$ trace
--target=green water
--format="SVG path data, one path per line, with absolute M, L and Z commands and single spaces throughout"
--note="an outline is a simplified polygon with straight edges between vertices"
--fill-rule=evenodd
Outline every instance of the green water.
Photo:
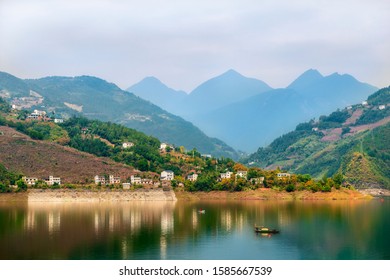
M 262 259 L 277 260 L 328 259 L 332 260 L 347 259 L 386 259 L 390 259 L 390 200 L 375 200 L 369 201 L 291 202 L 263 201 L 237 202 L 200 202 L 194 203 L 174 202 L 78 203 L 0 203 L 0 259 L 168 259 L 184 260 L 189 259 Z M 279 234 L 269 235 L 256 234 L 253 229 L 255 224 L 262 225 L 281 230 Z M 198 209 L 205 209 L 205 214 L 199 214 Z

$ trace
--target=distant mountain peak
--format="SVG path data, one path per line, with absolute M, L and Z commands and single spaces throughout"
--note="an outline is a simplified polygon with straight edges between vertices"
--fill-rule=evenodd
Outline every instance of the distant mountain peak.
M 309 69 L 302 74 L 287 87 L 289 88 L 298 90 L 309 85 L 325 77 L 317 70 L 315 69 Z

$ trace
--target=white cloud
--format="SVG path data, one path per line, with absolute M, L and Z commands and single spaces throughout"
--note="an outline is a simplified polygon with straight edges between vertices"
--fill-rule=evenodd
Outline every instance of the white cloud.
M 95 75 L 116 83 L 124 88 L 146 76 L 155 75 L 172 87 L 190 90 L 206 79 L 232 68 L 246 75 L 262 79 L 274 86 L 285 86 L 300 73 L 308 68 L 317 68 L 322 72 L 347 72 L 362 80 L 380 86 L 388 85 L 390 58 L 388 54 L 390 47 L 389 21 L 387 13 L 390 9 L 390 2 L 383 0 L 344 0 L 312 1 L 308 0 L 288 1 L 279 0 L 201 1 L 174 1 L 76 0 L 1 0 L 0 5 L 0 70 L 22 77 L 37 77 L 49 75 Z

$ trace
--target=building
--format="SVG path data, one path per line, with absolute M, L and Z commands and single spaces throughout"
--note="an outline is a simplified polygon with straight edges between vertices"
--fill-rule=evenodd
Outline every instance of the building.
M 171 145 L 166 143 L 161 143 L 160 146 L 160 151 L 166 151 L 166 150 L 168 147 L 173 150 L 175 148 Z
M 210 154 L 201 154 L 201 157 L 208 158 L 212 158 L 212 155 Z
M 161 180 L 163 180 L 170 181 L 174 179 L 174 172 L 170 170 L 163 170 L 165 171 L 161 172 L 161 178 L 160 176 Z
M 25 182 L 27 186 L 34 186 L 38 180 L 38 178 L 32 177 L 28 177 L 24 176 L 23 178 L 22 176 L 23 181 Z
M 130 148 L 134 146 L 134 143 L 130 142 L 125 142 L 123 143 L 122 144 L 122 148 L 127 149 L 125 148 Z
M 121 180 L 119 176 L 117 177 L 113 175 L 109 175 L 109 184 L 120 184 L 121 182 Z
M 194 173 L 187 175 L 187 180 L 188 180 L 193 182 L 197 180 L 198 176 L 198 174 Z
M 221 173 L 220 175 L 221 179 L 230 179 L 233 174 L 233 172 L 227 172 L 225 173 Z
M 55 184 L 61 185 L 61 181 L 60 177 L 49 176 L 49 179 L 45 180 L 46 183 L 50 186 L 54 185 Z
M 131 185 L 131 183 L 123 183 L 122 186 L 124 190 L 129 190 Z
M 377 108 L 379 108 L 379 110 L 383 110 L 387 107 L 385 105 L 381 105 Z
M 318 127 L 314 127 L 313 126 L 312 131 L 316 132 L 320 129 Z
M 44 111 L 34 110 L 27 118 L 27 120 L 33 120 L 46 121 L 50 120 L 50 118 L 46 116 L 46 112 Z
M 143 178 L 145 179 L 141 179 L 141 184 L 144 185 L 148 185 L 153 186 L 154 184 L 153 179 Z
M 97 176 L 94 177 L 95 183 L 96 185 L 101 184 L 101 185 L 105 185 L 106 184 L 106 180 L 104 176 L 95 175 Z
M 362 104 L 363 106 L 367 106 L 368 104 L 368 102 L 367 101 L 363 101 Z
M 60 117 L 59 118 L 58 116 L 54 118 L 54 123 L 63 123 L 64 121 L 64 119 Z
M 247 176 L 247 171 L 237 171 L 236 178 L 241 177 L 241 178 L 245 178 L 246 180 Z
M 136 177 L 133 175 L 131 175 L 131 179 L 130 177 L 131 183 L 132 185 L 139 184 L 141 184 L 142 180 L 141 177 Z
M 279 179 L 289 179 L 291 176 L 291 174 L 287 173 L 277 173 L 278 180 Z
M 263 177 L 257 177 L 259 178 L 254 178 L 250 179 L 250 182 L 253 184 L 262 184 L 264 183 L 264 179 L 266 178 Z

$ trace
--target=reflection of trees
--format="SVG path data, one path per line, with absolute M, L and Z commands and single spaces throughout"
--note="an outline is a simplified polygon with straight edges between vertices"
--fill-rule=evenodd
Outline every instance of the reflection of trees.
M 267 226 L 281 229 L 279 240 L 296 247 L 303 258 L 344 259 L 353 259 L 368 255 L 373 249 L 379 252 L 369 258 L 390 259 L 389 253 L 383 248 L 390 248 L 389 234 L 390 230 L 390 221 L 386 217 L 385 206 L 375 201 L 292 202 L 280 201 L 214 202 L 147 202 L 115 203 L 32 203 L 15 207 L 0 207 L 0 258 L 9 259 L 151 259 L 180 258 L 179 251 L 187 253 L 205 238 L 214 238 L 227 237 L 231 235 L 254 236 L 253 229 L 254 224 Z M 206 209 L 206 214 L 199 214 L 198 209 Z

